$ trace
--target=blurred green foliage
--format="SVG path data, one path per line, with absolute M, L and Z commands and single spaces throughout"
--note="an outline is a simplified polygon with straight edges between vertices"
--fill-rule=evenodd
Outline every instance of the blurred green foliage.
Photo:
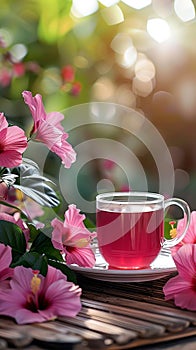
M 182 23 L 174 12 L 166 18 L 174 30 L 175 42 L 171 41 L 169 44 L 157 45 L 149 36 L 146 31 L 146 19 L 158 16 L 152 5 L 138 11 L 120 1 L 118 5 L 124 14 L 124 22 L 113 25 L 109 25 L 103 16 L 104 6 L 99 3 L 99 10 L 92 15 L 82 18 L 75 18 L 70 13 L 73 0 L 0 0 L 0 39 L 4 38 L 7 47 L 0 47 L 0 83 L 3 78 L 4 82 L 10 79 L 9 83 L 0 84 L 0 110 L 4 112 L 10 121 L 16 123 L 29 131 L 32 124 L 32 119 L 23 101 L 21 94 L 23 90 L 31 90 L 34 96 L 37 92 L 42 95 L 46 111 L 62 111 L 70 107 L 90 102 L 94 100 L 118 103 L 140 111 L 153 123 L 165 140 L 171 152 L 174 162 L 174 167 L 181 170 L 177 174 L 176 180 L 175 195 L 183 198 L 191 204 L 193 209 L 196 205 L 194 193 L 196 189 L 195 172 L 195 102 L 185 103 L 185 109 L 178 107 L 183 99 L 177 98 L 172 99 L 173 93 L 185 80 L 185 84 L 195 77 L 195 51 L 194 44 L 195 21 Z M 118 63 L 119 55 L 111 48 L 111 43 L 117 34 L 122 32 L 129 35 L 139 55 L 143 55 L 155 65 L 156 76 L 153 80 L 153 91 L 146 96 L 142 96 L 133 91 L 134 69 L 126 70 Z M 91 193 L 95 196 L 97 182 L 105 175 L 103 167 L 96 164 L 84 166 L 77 179 L 82 195 L 88 199 Z M 158 174 L 151 155 L 147 154 L 146 149 L 133 150 L 143 166 L 148 178 L 149 190 L 157 191 Z M 71 65 L 75 73 L 75 81 L 81 83 L 81 89 L 79 93 L 73 94 L 70 83 L 66 85 L 62 77 L 62 69 L 67 65 Z M 101 137 L 101 133 L 97 133 L 94 127 L 94 130 L 80 130 L 71 137 L 74 146 L 86 138 Z M 59 162 L 53 155 L 49 154 L 45 163 L 45 170 L 53 177 L 58 174 Z M 25 67 L 14 67 L 16 73 L 13 73 L 13 62 L 10 62 L 8 53 L 14 53 L 18 46 L 19 51 L 26 50 L 22 58 L 16 58 L 16 63 L 22 63 Z M 116 133 L 108 136 L 123 143 L 122 137 Z M 6 74 L 2 79 L 2 72 L 5 68 L 9 70 Z M 173 1 L 168 1 L 169 12 Z M 186 105 L 190 113 L 190 117 L 187 113 Z M 129 142 L 135 141 L 129 136 Z M 24 73 L 18 70 L 24 68 Z M 102 94 L 100 99 L 100 90 Z
M 33 94 L 38 93 L 42 94 L 45 105 L 47 110 L 60 110 L 68 106 L 84 100 L 86 96 L 78 97 L 72 96 L 62 89 L 62 83 L 61 70 L 65 64 L 73 64 L 72 47 L 71 39 L 65 35 L 73 28 L 74 22 L 69 14 L 72 0 L 50 0 L 46 2 L 45 0 L 31 0 L 25 1 L 2 0 L 0 4 L 0 38 L 3 38 L 6 44 L 6 48 L 1 49 L 0 69 L 8 68 L 12 76 L 10 84 L 0 85 L 0 98 L 1 110 L 9 117 L 19 117 L 27 114 L 24 109 L 21 94 L 22 90 L 30 90 Z M 5 60 L 5 54 L 12 51 L 15 46 L 20 44 L 25 47 L 26 51 L 25 57 L 19 60 L 16 56 L 16 61 L 22 62 L 25 66 L 25 72 L 19 76 L 12 74 L 8 60 Z M 76 72 L 77 80 L 81 80 L 80 72 Z

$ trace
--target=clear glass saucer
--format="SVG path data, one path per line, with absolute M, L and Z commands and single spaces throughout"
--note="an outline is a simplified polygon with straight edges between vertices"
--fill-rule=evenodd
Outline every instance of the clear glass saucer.
M 112 282 L 140 282 L 149 281 L 162 278 L 176 271 L 176 267 L 173 259 L 169 250 L 162 249 L 159 255 L 149 267 L 150 268 L 135 270 L 127 270 L 109 269 L 107 264 L 99 252 L 98 248 L 94 247 L 95 251 L 96 261 L 94 268 L 82 267 L 73 264 L 73 265 L 68 266 L 73 270 L 89 278 L 105 281 Z

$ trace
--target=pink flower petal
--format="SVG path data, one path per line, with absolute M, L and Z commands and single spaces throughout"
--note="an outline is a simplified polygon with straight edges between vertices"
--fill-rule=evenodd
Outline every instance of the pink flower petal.
M 186 244 L 180 248 L 174 256 L 173 258 L 174 260 L 179 274 L 183 279 L 188 281 L 192 279 L 195 273 L 196 269 L 196 245 L 190 244 Z
M 23 297 L 30 293 L 31 288 L 30 287 L 30 283 L 33 276 L 32 270 L 29 268 L 24 268 L 20 266 L 17 266 L 14 270 L 14 277 L 11 281 L 10 284 L 13 290 L 19 291 L 17 292 L 20 293 L 21 297 L 23 294 Z
M 11 126 L 7 128 L 7 129 L 4 148 L 6 150 L 12 150 L 12 151 L 16 150 L 20 153 L 22 153 L 26 150 L 27 146 L 27 139 L 23 130 L 20 128 L 16 126 Z
M 53 310 L 53 316 L 58 314 L 60 316 L 65 316 L 74 317 L 79 312 L 81 308 L 81 304 L 80 300 L 81 290 L 78 286 L 74 286 L 73 283 L 62 280 L 64 279 L 59 279 L 61 280 L 56 281 L 51 285 L 48 288 L 46 292 L 45 297 L 49 300 L 51 300 L 51 306 L 52 304 L 50 311 Z
M 64 132 L 63 126 L 59 123 L 65 118 L 62 114 L 58 112 L 51 112 L 47 114 L 44 108 L 41 95 L 38 94 L 33 97 L 30 91 L 25 91 L 22 93 L 25 103 L 28 105 L 34 120 L 34 125 L 32 130 L 31 135 L 35 141 L 42 142 L 53 152 L 58 155 L 61 159 L 63 164 L 68 169 L 76 159 L 76 154 L 72 147 L 66 140 L 68 138 L 68 134 Z
M 0 113 L 0 133 L 3 129 L 7 129 L 8 127 L 8 123 L 4 115 L 4 113 Z
M 59 123 L 64 120 L 64 115 L 62 113 L 58 112 L 49 112 L 47 115 L 47 120 L 49 124 L 54 125 L 54 126 L 62 131 L 64 131 L 64 129 L 62 125 Z
M 8 185 L 4 182 L 0 182 L 0 200 L 6 200 L 8 195 L 8 189 L 9 189 Z
M 66 211 L 64 217 L 65 215 L 65 222 L 66 222 L 73 226 L 80 227 L 84 228 L 83 220 L 85 219 L 85 215 L 84 214 L 80 214 L 80 210 L 76 208 L 76 205 L 72 204 L 68 206 L 68 210 Z
M 51 285 L 55 282 L 59 280 L 63 279 L 63 281 L 67 281 L 67 277 L 59 270 L 58 270 L 51 266 L 49 266 L 49 274 L 48 272 L 45 278 L 45 282 L 43 286 L 42 285 L 42 290 L 44 293 L 45 295 L 45 291 L 49 288 L 47 287 Z
M 63 247 L 62 236 L 64 229 L 63 223 L 59 220 L 56 218 L 52 220 L 51 225 L 54 229 L 52 233 L 52 240 L 51 238 L 54 247 L 57 249 L 60 249 L 58 250 L 63 251 L 64 248 Z
M 70 253 L 68 248 L 67 247 L 66 261 L 68 265 L 76 263 L 74 264 L 76 264 L 83 267 L 93 267 L 95 264 L 95 256 L 91 248 L 90 247 L 87 247 L 83 248 L 74 248 Z
M 66 140 L 67 137 L 65 136 L 68 134 L 63 134 L 61 140 L 61 146 L 57 145 L 59 144 L 54 144 L 51 150 L 55 153 L 62 159 L 62 163 L 66 168 L 70 168 L 72 163 L 75 162 L 76 158 L 76 154 L 72 147 Z
M 41 312 L 33 313 L 32 311 L 25 309 L 18 309 L 15 313 L 15 319 L 18 324 L 23 324 L 36 323 L 34 322 L 39 323 L 44 322 L 51 319 L 50 314 L 49 317 L 46 317 L 46 313 L 43 312 L 42 314 Z
M 27 104 L 31 112 L 32 116 L 34 120 L 34 126 L 32 130 L 33 133 L 36 133 L 39 126 L 40 117 L 42 117 L 44 121 L 46 116 L 46 115 L 42 101 L 42 97 L 40 94 L 36 94 L 35 97 L 33 97 L 31 92 L 27 91 L 23 91 L 22 95 L 26 104 Z
M 185 291 L 190 288 L 190 282 L 186 281 L 183 279 L 178 275 L 176 277 L 170 278 L 163 288 L 163 289 L 165 296 L 166 300 L 173 299 L 179 293 L 181 293 Z
M 0 243 L 0 280 L 1 282 L 5 280 L 13 275 L 13 269 L 9 268 L 10 264 L 11 264 L 12 258 L 11 247 L 9 246 L 5 246 L 5 245 Z
M 15 315 L 19 309 L 21 312 L 23 308 L 23 303 L 25 302 L 25 298 L 22 299 L 20 293 L 19 294 L 16 290 L 14 294 L 13 293 L 12 289 L 0 289 L 0 315 L 4 315 L 9 316 L 15 318 Z
M 0 246 L 0 269 L 9 267 L 10 263 L 11 263 L 12 259 L 11 247 L 7 246 L 5 246 L 5 245 L 1 243 Z
M 3 129 L 7 129 L 8 125 L 8 123 L 5 117 L 4 118 L 4 113 L 0 113 L 0 133 Z
M 170 299 L 174 299 L 175 305 L 192 310 L 196 310 L 196 277 L 195 273 L 196 269 L 196 244 L 188 244 L 181 247 L 177 252 L 174 257 L 177 268 L 179 274 L 168 281 L 165 285 L 163 289 L 165 296 L 166 300 Z
M 16 126 L 8 126 L 6 119 L 3 114 L 2 112 L 0 115 L 0 123 L 2 123 L 0 130 L 0 166 L 9 167 L 9 168 L 17 166 L 21 164 L 22 160 L 22 153 L 26 150 L 27 146 L 27 139 L 23 130 L 20 128 Z
M 175 305 L 179 307 L 184 308 L 191 310 L 196 310 L 196 292 L 191 284 L 187 281 L 186 281 L 179 276 L 170 279 L 166 284 L 163 289 L 165 296 L 166 300 L 173 299 L 174 299 Z
M 196 291 L 191 288 L 187 289 L 183 291 L 179 294 L 176 294 L 174 300 L 175 298 L 175 305 L 184 309 L 193 310 L 191 311 L 196 311 Z
M 189 227 L 185 236 L 183 240 L 184 243 L 196 243 L 196 211 L 192 211 L 191 214 L 191 219 Z M 177 226 L 177 229 L 182 230 L 183 230 L 185 223 L 185 219 L 180 219 Z
M 52 150 L 55 146 L 56 145 L 60 147 L 62 144 L 61 140 L 62 136 L 62 134 L 61 130 L 50 124 L 46 121 L 45 120 L 41 120 L 43 121 L 40 123 L 36 133 L 33 139 L 36 141 L 41 142 L 43 142 L 48 148 L 48 149 Z

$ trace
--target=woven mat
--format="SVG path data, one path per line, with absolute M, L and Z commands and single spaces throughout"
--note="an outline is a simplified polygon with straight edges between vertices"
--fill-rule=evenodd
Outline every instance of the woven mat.
M 32 350 L 47 349 L 71 349 L 75 350 L 100 349 L 116 350 L 125 349 L 138 349 L 156 344 L 162 344 L 166 342 L 190 337 L 196 335 L 196 313 L 180 309 L 174 306 L 172 302 L 168 302 L 164 300 L 162 289 L 168 278 L 169 277 L 154 281 L 138 283 L 121 283 L 103 282 L 89 279 L 78 275 L 78 282 L 83 291 L 82 296 L 82 311 L 74 318 L 59 317 L 57 320 L 40 324 L 26 325 L 22 326 L 16 325 L 14 321 L 8 318 L 0 318 L 0 349 L 9 349 L 16 348 Z

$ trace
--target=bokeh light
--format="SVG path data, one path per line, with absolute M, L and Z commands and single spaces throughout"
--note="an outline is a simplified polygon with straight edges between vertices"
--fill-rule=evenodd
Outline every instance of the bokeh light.
M 150 5 L 152 1 L 150 0 L 120 0 L 124 3 L 129 6 L 138 10 Z
M 115 52 L 123 55 L 127 49 L 128 49 L 133 46 L 133 43 L 130 35 L 126 33 L 118 33 L 113 39 L 111 43 L 111 47 Z
M 183 22 L 187 22 L 194 19 L 195 17 L 195 10 L 193 2 L 190 0 L 175 0 L 174 3 L 174 9 L 176 14 Z
M 76 67 L 81 68 L 87 68 L 89 64 L 88 59 L 85 57 L 81 55 L 79 55 L 74 58 L 74 63 Z
M 26 56 L 27 52 L 27 47 L 25 45 L 21 44 L 17 44 L 13 46 L 10 50 L 11 53 L 15 62 L 17 62 L 21 60 Z
M 123 13 L 121 9 L 118 5 L 114 5 L 110 7 L 107 7 L 101 10 L 101 13 L 104 19 L 108 26 L 109 25 L 115 25 L 120 23 L 124 21 L 124 17 Z
M 71 11 L 72 15 L 76 17 L 83 17 L 88 16 L 94 13 L 98 10 L 98 4 L 97 0 L 85 1 L 87 0 L 73 0 L 72 2 L 72 6 Z
M 158 18 L 152 18 L 154 19 L 149 19 L 147 22 L 147 30 L 149 34 L 153 39 L 159 43 L 161 43 L 165 41 L 169 38 L 171 34 L 169 25 L 168 24 L 164 19 Z
M 153 81 L 147 77 L 142 80 L 137 77 L 134 77 L 133 80 L 132 89 L 133 87 L 133 92 L 137 95 L 142 97 L 146 97 L 152 93 L 154 87 L 153 85 Z
M 138 79 L 142 81 L 151 80 L 154 78 L 155 78 L 155 67 L 152 61 L 151 61 L 144 55 L 140 55 L 135 65 L 135 74 Z
M 163 18 L 166 18 L 172 15 L 173 11 L 173 0 L 153 0 L 152 3 L 152 7 L 154 11 L 155 11 L 157 15 Z
M 116 54 L 116 60 L 119 65 L 124 68 L 128 68 L 132 66 L 133 66 L 136 61 L 137 57 L 137 51 L 135 47 L 133 46 L 131 46 L 127 49 L 126 49 L 123 55 Z
M 0 37 L 3 38 L 6 46 L 7 47 L 12 44 L 14 35 L 10 32 L 12 31 L 7 30 L 7 29 L 2 27 L 1 29 L 0 27 Z
M 110 100 L 113 96 L 115 91 L 115 89 L 114 85 L 110 79 L 106 77 L 100 77 L 94 84 L 92 90 L 92 98 L 99 101 L 106 101 Z
M 107 7 L 113 6 L 113 5 L 117 4 L 120 0 L 98 0 L 101 4 Z

